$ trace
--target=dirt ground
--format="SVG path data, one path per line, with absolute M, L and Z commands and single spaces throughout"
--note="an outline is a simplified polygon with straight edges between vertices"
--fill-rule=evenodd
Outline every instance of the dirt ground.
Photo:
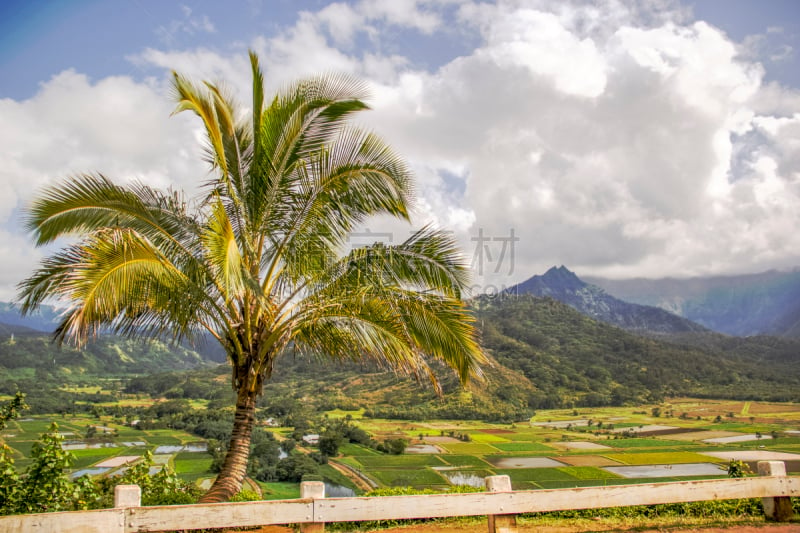
M 676 526 L 664 525 L 653 527 L 638 527 L 634 524 L 628 524 L 624 526 L 600 523 L 588 524 L 542 526 L 537 524 L 522 524 L 517 527 L 518 533 L 596 533 L 600 532 L 663 533 L 800 533 L 800 521 L 784 524 L 775 524 L 725 525 L 713 527 L 680 525 Z M 373 530 L 377 533 L 486 533 L 488 529 L 486 523 L 461 524 L 429 523 L 390 528 Z M 295 533 L 292 528 L 281 526 L 267 526 L 251 533 Z
M 582 527 L 576 528 L 569 526 L 518 526 L 517 530 L 521 533 L 578 533 L 601 532 L 669 533 L 800 533 L 800 523 L 795 524 L 718 527 L 705 528 L 707 527 L 689 528 L 679 527 L 675 528 L 666 526 L 655 529 L 624 528 L 620 529 L 613 527 L 609 529 L 603 527 L 588 529 Z M 451 528 L 444 526 L 435 527 L 413 526 L 380 531 L 384 533 L 484 533 L 488 532 L 487 525 L 477 525 Z

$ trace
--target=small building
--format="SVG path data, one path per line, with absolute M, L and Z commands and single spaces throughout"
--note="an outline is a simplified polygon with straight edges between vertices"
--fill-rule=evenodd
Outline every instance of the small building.
M 302 438 L 303 442 L 309 445 L 318 445 L 320 436 L 319 434 L 307 434 L 309 435 L 304 435 Z

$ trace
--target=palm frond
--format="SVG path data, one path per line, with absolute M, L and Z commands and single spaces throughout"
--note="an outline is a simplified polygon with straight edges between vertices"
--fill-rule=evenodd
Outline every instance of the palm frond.
M 235 234 L 226 210 L 221 200 L 217 198 L 211 205 L 211 212 L 201 237 L 207 263 L 225 301 L 229 302 L 234 298 L 240 297 L 244 287 L 244 265 Z
M 200 117 L 205 127 L 208 141 L 211 149 L 210 153 L 212 157 L 211 163 L 220 169 L 222 176 L 228 176 L 228 162 L 225 156 L 223 137 L 223 132 L 214 99 L 209 97 L 204 90 L 195 85 L 191 81 L 173 71 L 173 89 L 178 103 L 173 113 L 174 114 L 184 111 L 192 111 Z M 223 115 L 222 120 L 226 120 Z

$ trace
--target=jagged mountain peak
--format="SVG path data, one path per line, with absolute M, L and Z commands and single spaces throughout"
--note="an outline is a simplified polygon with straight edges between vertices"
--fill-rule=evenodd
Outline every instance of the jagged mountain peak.
M 532 293 L 541 296 L 551 296 L 555 297 L 559 294 L 571 292 L 586 288 L 587 284 L 580 279 L 577 275 L 566 267 L 562 265 L 558 267 L 553 266 L 542 275 L 536 275 L 510 289 L 509 292 L 524 293 Z

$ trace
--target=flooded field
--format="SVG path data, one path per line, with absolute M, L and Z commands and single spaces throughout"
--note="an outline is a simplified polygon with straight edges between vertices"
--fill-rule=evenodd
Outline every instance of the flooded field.
M 686 464 L 654 465 L 624 466 L 611 466 L 603 467 L 604 470 L 626 478 L 692 477 L 695 476 L 709 476 L 726 475 L 727 470 L 716 464 L 710 463 L 690 463 Z
M 769 435 L 753 434 L 740 434 L 732 436 L 704 439 L 703 442 L 712 443 L 717 443 L 722 444 L 743 442 L 763 440 L 769 440 L 773 437 Z
M 417 444 L 406 447 L 405 453 L 414 454 L 432 454 L 441 453 L 442 451 L 438 446 L 426 444 Z
M 487 460 L 494 466 L 498 468 L 510 469 L 517 468 L 552 468 L 565 466 L 565 464 L 549 458 L 543 457 L 514 457 L 510 458 L 491 458 Z
M 485 488 L 485 482 L 486 472 L 454 471 L 439 472 L 445 476 L 452 485 L 461 485 L 481 488 Z

